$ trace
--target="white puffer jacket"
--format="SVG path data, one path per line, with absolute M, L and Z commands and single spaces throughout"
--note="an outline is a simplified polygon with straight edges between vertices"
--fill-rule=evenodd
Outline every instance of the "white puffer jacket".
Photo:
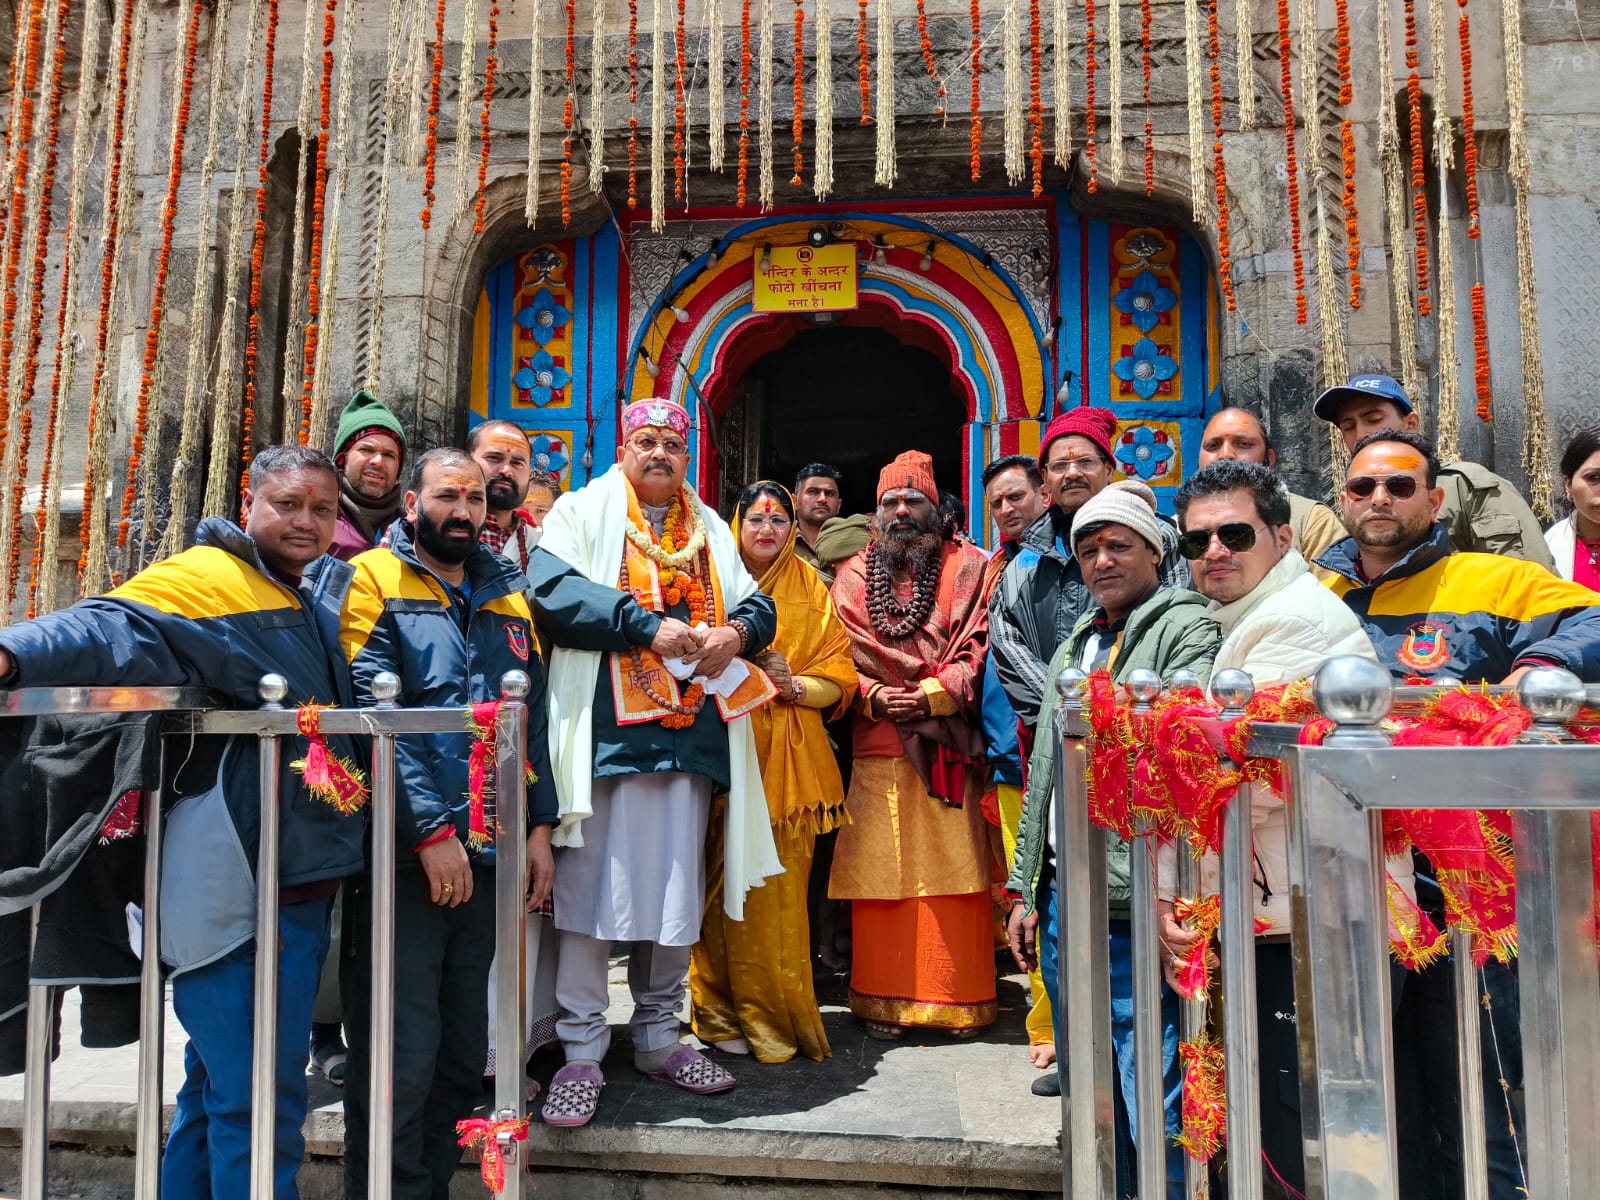
M 1310 677 L 1330 657 L 1355 654 L 1377 661 L 1377 656 L 1358 619 L 1342 601 L 1318 581 L 1299 552 L 1291 548 L 1251 592 L 1226 606 L 1213 602 L 1206 614 L 1221 626 L 1225 637 L 1214 662 L 1212 677 L 1226 668 L 1243 669 L 1260 689 Z M 1283 798 L 1266 788 L 1256 788 L 1252 794 L 1252 825 L 1255 854 L 1256 914 L 1273 922 L 1263 934 L 1286 935 L 1290 929 L 1287 825 Z M 1164 843 L 1158 854 L 1158 895 L 1167 901 L 1176 898 L 1177 849 Z M 1414 874 L 1409 854 L 1387 860 L 1389 875 L 1414 899 Z M 1202 888 L 1207 894 L 1219 890 L 1216 857 L 1208 854 L 1202 862 Z

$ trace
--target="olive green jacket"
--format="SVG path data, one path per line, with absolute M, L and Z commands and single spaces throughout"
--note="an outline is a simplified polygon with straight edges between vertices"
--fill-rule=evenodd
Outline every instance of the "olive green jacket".
M 1511 483 L 1475 462 L 1453 461 L 1445 464 L 1437 480 L 1445 495 L 1439 518 L 1447 527 L 1452 549 L 1458 552 L 1476 552 L 1506 555 L 1531 561 L 1553 570 L 1553 562 L 1540 524 L 1525 499 Z
M 1153 671 L 1164 680 L 1179 668 L 1194 671 L 1204 683 L 1209 681 L 1212 663 L 1222 641 L 1222 628 L 1207 615 L 1208 601 L 1195 592 L 1162 587 L 1128 616 L 1112 672 L 1113 682 L 1122 682 L 1131 671 L 1142 668 Z M 1051 723 L 1042 719 L 1030 761 L 1019 834 L 1007 889 L 1025 902 L 1025 914 L 1032 914 L 1046 854 L 1047 832 L 1053 787 L 1055 747 Z M 1130 862 L 1128 845 L 1115 833 L 1108 833 L 1108 895 L 1110 916 L 1125 919 L 1129 914 Z M 1077 663 L 1094 622 L 1103 611 L 1097 606 L 1078 619 L 1067 641 L 1058 648 L 1047 669 L 1047 678 L 1053 681 L 1064 667 Z

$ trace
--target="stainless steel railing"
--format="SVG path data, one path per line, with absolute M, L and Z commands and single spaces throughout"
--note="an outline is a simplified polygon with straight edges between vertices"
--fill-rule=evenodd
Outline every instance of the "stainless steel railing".
M 261 709 L 241 711 L 215 709 L 205 692 L 170 688 L 32 688 L 0 693 L 0 717 L 127 712 L 167 712 L 167 733 L 252 736 L 260 739 L 260 826 L 258 852 L 251 1161 L 251 1196 L 257 1200 L 272 1200 L 273 1188 L 277 1013 L 279 739 L 298 735 L 297 711 L 282 705 L 288 686 L 281 676 L 267 675 L 260 682 Z M 321 711 L 322 733 L 372 738 L 373 986 L 368 1194 L 378 1200 L 390 1194 L 392 1159 L 392 1100 L 396 846 L 394 753 L 396 736 L 461 731 L 461 708 L 396 708 L 401 681 L 386 672 L 373 681 L 374 707 Z M 527 1115 L 520 1065 L 525 1059 L 523 979 L 525 842 L 525 702 L 530 683 L 523 671 L 504 675 L 496 738 L 497 828 L 513 834 L 496 838 L 495 872 L 497 1021 L 494 1031 L 497 1062 L 518 1067 L 498 1072 L 495 1092 L 496 1120 L 520 1120 Z M 160 967 L 160 914 L 163 760 L 144 808 L 145 846 L 135 1191 L 136 1200 L 157 1200 L 160 1182 L 165 986 Z M 21 1175 L 21 1200 L 46 1200 L 48 1189 L 50 1048 L 56 988 L 34 984 L 28 996 Z M 522 1200 L 525 1176 L 516 1159 L 516 1143 L 501 1143 L 510 1165 L 504 1195 Z
M 1529 673 L 1517 694 L 1538 722 L 1522 746 L 1499 748 L 1395 748 L 1380 724 L 1392 711 L 1416 712 L 1448 687 L 1407 687 L 1398 698 L 1387 672 L 1369 660 L 1351 657 L 1327 663 L 1313 686 L 1318 710 L 1338 723 L 1320 747 L 1301 747 L 1298 724 L 1256 724 L 1250 755 L 1282 759 L 1287 769 L 1292 933 L 1301 1060 L 1307 1194 L 1315 1200 L 1399 1200 L 1395 1131 L 1388 923 L 1380 816 L 1385 808 L 1510 809 L 1514 815 L 1524 1077 L 1527 1082 L 1528 1195 L 1559 1200 L 1591 1196 L 1600 1166 L 1600 960 L 1597 956 L 1589 810 L 1600 809 L 1600 747 L 1582 747 L 1564 728 L 1582 705 L 1600 702 L 1600 690 L 1558 670 Z M 1105 832 L 1090 821 L 1082 672 L 1069 669 L 1057 681 L 1055 791 L 1058 975 L 1057 1054 L 1065 1066 L 1062 1100 L 1063 1200 L 1106 1200 L 1115 1194 Z M 1230 948 L 1254 946 L 1251 789 L 1247 782 L 1224 810 L 1220 862 L 1223 1036 L 1226 1084 L 1229 1200 L 1261 1200 L 1262 1188 L 1254 955 Z M 1136 1117 L 1141 1131 L 1166 1128 L 1161 1099 L 1160 974 L 1150 849 L 1141 838 L 1132 855 Z M 1478 975 L 1467 936 L 1453 932 L 1466 1200 L 1487 1197 Z M 1211 694 L 1224 711 L 1204 727 L 1225 760 L 1221 730 L 1249 702 L 1254 689 L 1244 673 L 1225 670 L 1212 681 Z M 1166 1196 L 1165 1139 L 1138 1138 L 1137 1185 L 1140 1196 Z M 1160 694 L 1160 681 L 1147 672 L 1130 674 L 1127 692 L 1136 705 L 1146 706 Z M 1192 859 L 1179 853 L 1180 891 L 1192 895 Z M 1185 1192 L 1192 1197 L 1202 1188 L 1203 1172 L 1188 1162 Z M 1198 1030 L 1199 1010 L 1185 1006 L 1182 1031 L 1186 1041 Z

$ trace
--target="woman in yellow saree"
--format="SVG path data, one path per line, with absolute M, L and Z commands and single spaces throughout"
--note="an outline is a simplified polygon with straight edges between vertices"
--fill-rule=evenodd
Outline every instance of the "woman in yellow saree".
M 818 1061 L 830 1054 L 813 988 L 806 894 L 816 837 L 834 827 L 843 809 L 844 786 L 823 725 L 846 710 L 858 686 L 847 634 L 818 573 L 794 553 L 797 533 L 792 496 L 781 485 L 765 480 L 744 490 L 731 525 L 745 564 L 777 606 L 778 628 L 771 650 L 757 660 L 779 689 L 779 697 L 753 714 L 753 725 L 774 836 L 785 873 L 748 892 L 742 923 L 723 915 L 721 822 L 713 820 L 708 844 L 706 906 L 701 941 L 693 948 L 690 976 L 693 1030 L 699 1038 L 731 1053 L 751 1053 L 762 1063 L 786 1062 L 798 1052 Z

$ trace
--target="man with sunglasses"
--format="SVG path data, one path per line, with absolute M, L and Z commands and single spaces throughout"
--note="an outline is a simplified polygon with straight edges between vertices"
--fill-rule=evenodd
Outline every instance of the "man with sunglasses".
M 1553 569 L 1553 563 L 1541 532 L 1542 527 L 1515 485 L 1477 463 L 1457 460 L 1439 466 L 1438 481 L 1443 497 L 1439 519 L 1445 525 L 1453 550 L 1499 554 L 1525 559 Z M 1349 383 L 1326 389 L 1313 404 L 1314 416 L 1339 427 L 1347 452 L 1368 435 L 1386 428 L 1415 433 L 1421 429 L 1420 417 L 1401 384 L 1389 375 L 1372 373 L 1355 376 Z
M 1559 578 L 1540 565 L 1501 554 L 1454 552 L 1440 513 L 1444 501 L 1439 460 L 1431 443 L 1413 432 L 1387 429 L 1357 441 L 1341 495 L 1344 522 L 1351 535 L 1319 560 L 1341 577 L 1330 585 L 1361 621 L 1382 662 L 1397 679 L 1448 677 L 1467 683 L 1513 683 L 1535 665 L 1560 665 L 1589 682 L 1600 681 L 1600 594 Z M 1397 1099 L 1402 1143 L 1418 1138 L 1417 1152 L 1400 1154 L 1403 1171 L 1426 1169 L 1460 1178 L 1459 1098 L 1452 1030 L 1454 1003 L 1451 965 L 1443 962 L 1407 978 L 1397 1018 Z M 1521 1163 L 1526 1160 L 1510 1105 L 1523 1086 L 1516 972 L 1491 958 L 1481 970 L 1480 985 L 1489 995 L 1490 1020 L 1483 1022 L 1484 1062 L 1500 1066 L 1484 1070 L 1489 1194 L 1493 1200 L 1510 1200 L 1524 1194 Z M 1418 902 L 1443 927 L 1443 902 L 1426 859 L 1418 856 Z M 1424 1181 L 1402 1179 L 1402 1195 L 1426 1195 Z

